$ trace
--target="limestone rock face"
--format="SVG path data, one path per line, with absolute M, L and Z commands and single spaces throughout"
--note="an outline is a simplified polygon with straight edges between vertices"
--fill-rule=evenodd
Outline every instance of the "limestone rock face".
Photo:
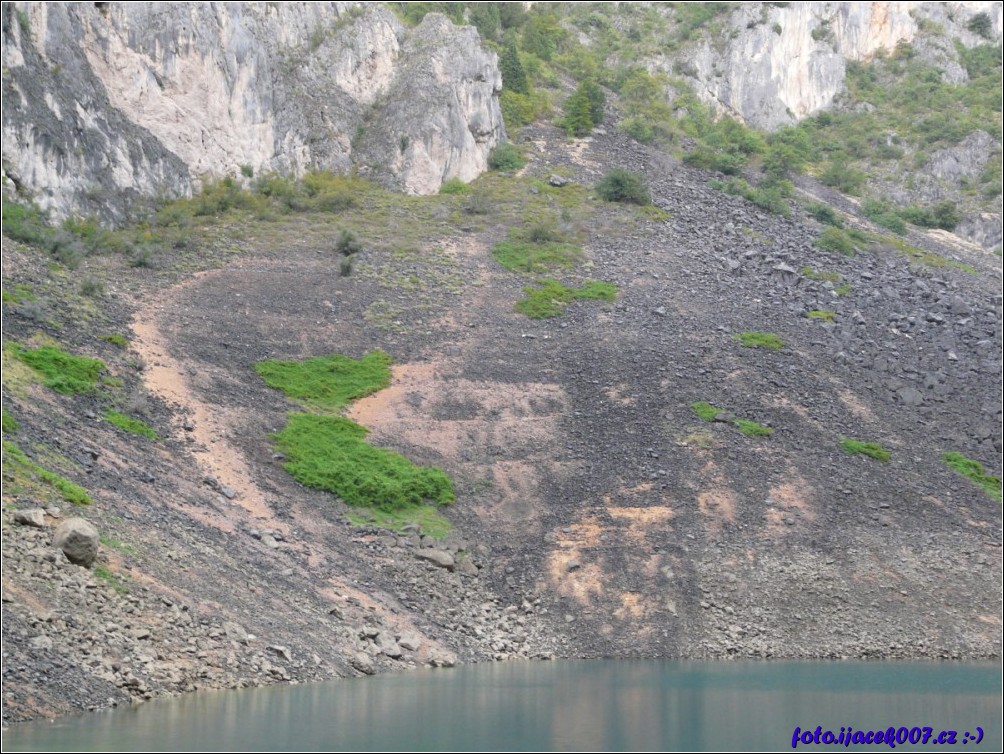
M 980 2 L 925 3 L 921 2 L 798 2 L 787 4 L 745 3 L 732 13 L 724 35 L 711 35 L 684 55 L 682 60 L 665 59 L 654 62 L 655 67 L 684 73 L 693 81 L 695 91 L 708 102 L 751 125 L 772 131 L 827 108 L 843 90 L 847 62 L 868 60 L 882 50 L 892 52 L 900 41 L 913 42 L 925 20 L 944 29 L 943 40 L 918 39 L 918 52 L 940 67 L 947 82 L 959 83 L 967 79 L 951 40 L 958 39 L 968 47 L 986 41 L 967 29 L 967 22 L 978 13 L 988 13 L 995 36 L 1000 37 L 1003 22 L 1000 4 Z
M 486 168 L 488 150 L 506 136 L 497 99 L 502 85 L 495 54 L 484 49 L 474 28 L 455 26 L 442 15 L 430 14 L 417 29 L 406 30 L 386 7 L 340 3 L 135 3 L 10 3 L 2 10 L 3 114 L 3 159 L 6 178 L 30 192 L 56 219 L 78 212 L 122 220 L 136 198 L 160 195 L 185 196 L 198 189 L 202 177 L 275 171 L 296 176 L 310 169 L 346 170 L 357 166 L 388 183 L 414 193 L 434 193 L 444 179 L 470 179 Z

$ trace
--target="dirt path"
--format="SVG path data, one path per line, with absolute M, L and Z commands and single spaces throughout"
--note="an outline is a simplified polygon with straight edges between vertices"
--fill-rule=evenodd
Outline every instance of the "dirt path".
M 171 310 L 173 299 L 185 288 L 209 275 L 220 274 L 215 271 L 201 273 L 185 283 L 166 289 L 137 311 L 131 326 L 134 336 L 132 346 L 146 363 L 144 382 L 150 392 L 177 408 L 179 419 L 174 426 L 176 437 L 183 443 L 191 442 L 205 450 L 198 455 L 200 465 L 206 476 L 216 478 L 222 491 L 227 487 L 234 491 L 233 501 L 259 524 L 284 533 L 287 529 L 286 525 L 275 517 L 266 502 L 264 492 L 255 484 L 253 472 L 242 451 L 227 438 L 233 424 L 228 418 L 228 408 L 204 402 L 191 387 L 186 376 L 189 369 L 172 355 L 160 327 L 160 322 L 164 312 Z M 231 531 L 236 521 L 229 521 Z M 214 518 L 212 522 L 219 526 L 219 520 Z

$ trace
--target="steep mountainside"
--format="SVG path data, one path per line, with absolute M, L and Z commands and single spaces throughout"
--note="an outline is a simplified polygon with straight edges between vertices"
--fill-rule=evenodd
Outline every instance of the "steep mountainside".
M 1001 218 L 990 156 L 999 146 L 999 91 L 983 91 L 1001 73 L 993 42 L 955 49 L 973 76 L 965 88 L 942 82 L 910 47 L 847 69 L 846 90 L 833 108 L 767 135 L 714 112 L 686 83 L 683 63 L 668 76 L 637 63 L 671 52 L 681 61 L 739 19 L 805 12 L 787 4 L 569 6 L 441 3 L 355 9 L 334 4 L 5 4 L 4 11 L 4 169 L 23 191 L 5 185 L 3 216 L 3 719 L 6 724 L 209 688 L 236 688 L 475 662 L 583 657 L 996 659 L 1002 657 L 1001 256 L 955 232 L 983 212 Z M 938 104 L 923 162 L 912 130 L 900 142 L 873 139 L 892 116 L 909 125 L 917 90 Z M 117 228 L 97 221 L 99 207 L 120 218 L 135 199 L 161 193 L 193 196 L 159 203 Z M 954 22 L 1000 38 L 999 21 L 967 11 Z M 951 185 L 915 172 L 910 189 L 894 165 L 936 165 Z M 192 186 L 203 168 L 234 178 Z M 857 106 L 884 96 L 887 110 Z

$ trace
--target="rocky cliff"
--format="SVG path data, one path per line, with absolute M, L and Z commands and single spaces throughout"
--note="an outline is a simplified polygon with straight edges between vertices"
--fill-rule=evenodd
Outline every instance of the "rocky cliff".
M 495 54 L 484 49 L 476 32 L 431 13 L 417 28 L 406 30 L 386 8 L 335 3 L 295 4 L 273 3 L 13 3 L 3 8 L 3 164 L 6 176 L 59 218 L 75 212 L 121 218 L 136 197 L 189 194 L 204 176 L 245 176 L 274 171 L 299 175 L 310 169 L 348 170 L 357 167 L 410 193 L 431 193 L 449 178 L 471 179 L 485 169 L 489 149 L 505 136 L 497 95 L 502 85 Z
M 1000 4 L 980 2 L 932 3 L 902 2 L 850 2 L 816 3 L 798 2 L 794 3 L 748 3 L 735 10 L 721 34 L 709 35 L 678 60 L 662 59 L 656 65 L 686 73 L 701 97 L 752 126 L 773 130 L 830 107 L 844 88 L 847 62 L 869 60 L 882 50 L 892 52 L 900 42 L 914 42 L 922 28 L 939 28 L 943 44 L 927 39 L 919 52 L 938 64 L 952 84 L 966 81 L 966 72 L 951 41 L 958 38 L 968 48 L 987 41 L 966 26 L 977 14 L 988 14 L 992 36 L 999 40 L 1003 24 Z

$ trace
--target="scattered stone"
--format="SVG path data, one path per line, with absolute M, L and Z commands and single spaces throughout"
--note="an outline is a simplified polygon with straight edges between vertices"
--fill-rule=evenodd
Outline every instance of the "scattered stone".
M 83 518 L 75 517 L 62 522 L 56 529 L 52 541 L 53 547 L 59 548 L 70 562 L 89 568 L 93 564 L 98 552 L 100 538 L 98 530 L 91 524 Z
M 556 174 L 551 174 L 548 180 L 549 184 L 554 187 L 563 187 L 570 183 L 568 179 L 563 177 Z
M 456 564 L 452 555 L 446 551 L 433 548 L 422 548 L 414 551 L 414 554 L 416 558 L 430 562 L 439 567 L 452 571 L 455 569 Z
M 370 656 L 363 652 L 356 652 L 349 661 L 350 665 L 358 671 L 367 675 L 371 675 L 375 673 L 375 664 Z
M 45 527 L 45 512 L 39 508 L 34 508 L 25 510 L 17 510 L 14 514 L 14 522 L 18 524 L 39 528 Z
M 279 645 L 269 645 L 267 649 L 283 659 L 288 663 L 292 662 L 292 656 L 289 649 L 285 646 Z

